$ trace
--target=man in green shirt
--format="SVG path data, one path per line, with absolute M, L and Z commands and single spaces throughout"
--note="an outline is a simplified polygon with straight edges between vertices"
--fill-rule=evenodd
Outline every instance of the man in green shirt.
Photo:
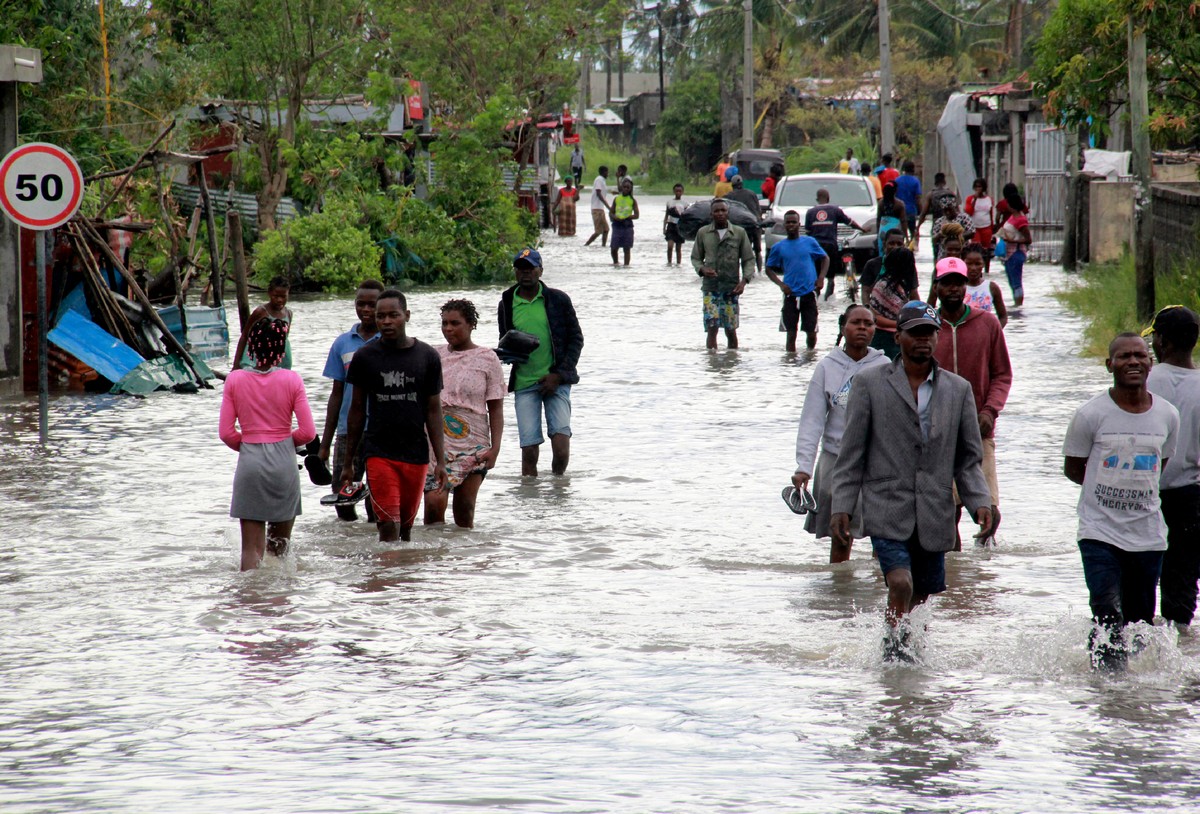
M 693 266 L 702 280 L 704 326 L 707 333 L 706 348 L 716 350 L 718 328 L 724 329 L 728 348 L 738 348 L 737 330 L 739 323 L 739 311 L 738 298 L 755 271 L 755 258 L 752 244 L 744 229 L 728 222 L 728 204 L 721 200 L 715 200 L 711 205 L 712 222 L 700 228 L 696 236 L 691 258 Z
M 535 249 L 525 248 L 515 257 L 514 266 L 517 284 L 503 292 L 498 315 L 500 336 L 513 328 L 539 337 L 539 345 L 524 361 L 514 364 L 508 390 L 513 391 L 522 457 L 522 475 L 536 477 L 540 446 L 543 442 L 542 415 L 544 410 L 552 451 L 552 471 L 558 476 L 565 472 L 569 459 L 571 431 L 571 386 L 580 380 L 576 368 L 583 344 L 583 336 L 570 298 L 564 292 L 544 286 L 540 281 L 543 270 L 540 254 Z

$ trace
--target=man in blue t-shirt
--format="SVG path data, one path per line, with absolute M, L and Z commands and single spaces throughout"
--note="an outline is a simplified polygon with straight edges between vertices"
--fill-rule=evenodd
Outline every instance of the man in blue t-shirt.
M 915 164 L 910 160 L 904 162 L 902 166 L 903 173 L 895 179 L 896 191 L 896 198 L 904 203 L 907 222 L 913 242 L 913 248 L 915 252 L 918 235 L 918 221 L 917 214 L 920 210 L 919 203 L 922 196 L 922 187 L 920 181 L 915 174 Z
M 333 382 L 326 408 L 326 416 L 319 453 L 321 459 L 329 464 L 331 447 L 336 436 L 336 444 L 333 448 L 332 472 L 339 473 L 344 465 L 347 430 L 347 419 L 352 399 L 353 386 L 346 382 L 346 374 L 355 351 L 378 336 L 375 312 L 376 300 L 385 287 L 379 281 L 368 279 L 361 282 L 355 294 L 355 310 L 360 321 L 349 330 L 336 338 L 330 349 L 322 375 Z M 353 521 L 357 516 L 354 505 L 336 507 L 339 519 Z M 360 454 L 355 461 L 355 479 L 362 482 L 364 473 L 363 459 Z M 336 478 L 331 485 L 332 492 L 337 493 L 342 485 Z M 372 515 L 368 502 L 368 516 Z
M 815 239 L 800 234 L 800 218 L 797 210 L 788 210 L 784 219 L 786 238 L 773 246 L 767 256 L 766 275 L 783 290 L 782 328 L 787 334 L 786 349 L 790 354 L 796 352 L 797 327 L 805 332 L 809 349 L 815 348 L 817 331 L 817 292 L 823 286 L 829 267 L 829 257 Z

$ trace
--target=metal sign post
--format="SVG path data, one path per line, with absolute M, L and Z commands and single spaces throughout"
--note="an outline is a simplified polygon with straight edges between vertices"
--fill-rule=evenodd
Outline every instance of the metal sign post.
M 38 316 L 38 384 L 39 406 L 39 443 L 44 446 L 48 439 L 48 338 L 49 323 L 47 311 L 46 263 L 44 235 L 38 234 L 35 239 L 37 276 L 36 297 Z
M 79 166 L 68 153 L 55 145 L 44 143 L 31 143 L 18 147 L 7 154 L 0 163 L 0 207 L 9 218 L 26 229 L 42 232 L 59 227 L 74 215 L 82 199 L 83 179 Z M 48 439 L 48 323 L 46 281 L 46 259 L 44 235 L 38 234 L 36 242 L 37 304 L 39 331 L 38 364 L 39 408 L 39 441 L 44 446 Z

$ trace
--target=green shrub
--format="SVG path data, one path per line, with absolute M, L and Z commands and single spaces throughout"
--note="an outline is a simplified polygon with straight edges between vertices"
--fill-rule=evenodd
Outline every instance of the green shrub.
M 844 156 L 847 148 L 853 149 L 855 157 L 864 162 L 873 161 L 876 155 L 875 149 L 868 138 L 860 133 L 845 132 L 841 135 L 828 138 L 792 150 L 785 155 L 785 166 L 788 174 L 834 171 L 836 165 Z
M 586 164 L 583 180 L 583 184 L 588 184 L 597 176 L 599 167 L 608 166 L 610 181 L 615 178 L 617 165 L 624 164 L 630 169 L 631 175 L 637 176 L 641 167 L 641 158 L 627 147 L 616 143 L 595 126 L 587 126 L 582 129 L 580 146 L 584 153 Z M 570 157 L 573 149 L 573 145 L 564 145 L 558 149 L 556 156 L 556 167 L 560 179 L 565 179 L 570 174 Z
M 267 234 L 255 249 L 255 278 L 263 285 L 276 275 L 286 276 L 295 287 L 310 290 L 351 291 L 363 277 L 376 277 L 380 274 L 382 251 L 372 238 L 364 222 L 362 207 L 354 200 L 330 196 L 323 211 L 285 222 L 275 231 Z
M 1119 263 L 1091 264 L 1080 271 L 1072 283 L 1056 292 L 1055 296 L 1071 310 L 1088 320 L 1084 332 L 1084 354 L 1102 358 L 1106 356 L 1109 343 L 1114 336 L 1124 331 L 1139 331 L 1146 327 L 1138 318 L 1136 307 L 1136 282 L 1135 265 L 1131 256 L 1127 255 Z M 1159 308 L 1169 305 L 1184 305 L 1200 313 L 1200 269 L 1191 264 L 1184 264 L 1156 277 L 1156 301 Z

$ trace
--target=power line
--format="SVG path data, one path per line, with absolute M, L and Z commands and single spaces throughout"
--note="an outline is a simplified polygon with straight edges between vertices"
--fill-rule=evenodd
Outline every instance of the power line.
M 69 128 L 57 130 L 49 130 L 37 131 L 30 133 L 22 132 L 21 137 L 52 135 L 56 134 L 71 133 L 98 129 L 93 126 L 85 126 L 83 127 Z M 148 124 L 162 124 L 159 120 L 152 119 L 148 120 L 108 125 L 108 127 L 114 128 L 127 127 L 139 127 Z
M 1040 0 L 1036 3 L 1031 4 L 1030 10 L 1014 17 L 995 22 L 977 22 L 960 17 L 940 7 L 934 0 L 922 0 L 929 6 L 943 15 L 963 25 L 982 28 L 987 27 L 1007 27 L 1011 22 L 1020 21 L 1040 10 L 1046 6 L 1049 0 Z

